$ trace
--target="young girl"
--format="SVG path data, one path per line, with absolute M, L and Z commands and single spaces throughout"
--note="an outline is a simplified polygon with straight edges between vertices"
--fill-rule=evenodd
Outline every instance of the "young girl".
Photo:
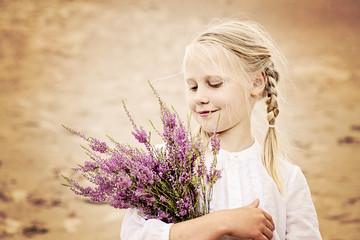
M 124 217 L 121 233 L 121 240 L 150 240 L 207 239 L 254 239 L 258 240 L 269 239 L 292 239 L 315 240 L 320 239 L 317 216 L 306 180 L 299 167 L 278 158 L 279 152 L 276 131 L 276 119 L 279 113 L 277 100 L 278 94 L 277 86 L 282 75 L 280 68 L 284 61 L 268 34 L 257 24 L 249 21 L 228 20 L 210 27 L 196 38 L 186 49 L 183 67 L 183 72 L 186 85 L 187 103 L 203 134 L 209 136 L 216 127 L 221 141 L 221 149 L 218 155 L 218 168 L 222 170 L 222 177 L 215 185 L 209 214 L 195 219 L 175 224 L 167 224 L 159 220 L 146 220 L 139 216 L 135 209 L 128 209 Z M 253 137 L 251 129 L 251 113 L 256 102 L 264 98 L 267 106 L 267 116 L 268 126 L 263 146 Z

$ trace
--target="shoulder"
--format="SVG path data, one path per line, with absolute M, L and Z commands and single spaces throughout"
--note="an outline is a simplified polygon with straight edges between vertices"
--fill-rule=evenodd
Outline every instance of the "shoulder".
M 312 202 L 310 189 L 305 176 L 299 166 L 298 166 L 286 161 L 281 161 L 279 165 L 280 165 L 280 173 L 283 179 L 284 187 L 288 204 L 288 209 L 306 209 L 310 208 L 312 212 L 314 207 Z
M 285 184 L 286 185 L 287 181 L 288 182 L 292 175 L 296 173 L 296 172 L 300 170 L 301 171 L 299 167 L 288 161 L 283 159 L 279 159 L 278 168 L 283 181 Z
M 293 189 L 298 186 L 300 187 L 303 186 L 307 186 L 306 178 L 305 177 L 300 167 L 290 162 L 283 159 L 280 159 L 279 164 L 279 171 L 286 189 L 287 190 Z

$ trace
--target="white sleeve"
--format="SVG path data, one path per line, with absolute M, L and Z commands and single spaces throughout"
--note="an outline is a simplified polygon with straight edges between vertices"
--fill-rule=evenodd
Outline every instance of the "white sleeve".
M 169 236 L 170 228 L 172 224 L 168 224 L 159 220 L 154 219 L 146 220 L 138 214 L 137 209 L 127 209 L 122 223 L 120 235 L 121 240 L 169 240 Z
M 311 193 L 304 175 L 299 167 L 295 166 L 288 183 L 286 189 L 288 201 L 287 202 L 287 209 L 286 232 L 286 240 L 317 240 L 321 239 L 318 220 L 315 208 L 311 198 Z

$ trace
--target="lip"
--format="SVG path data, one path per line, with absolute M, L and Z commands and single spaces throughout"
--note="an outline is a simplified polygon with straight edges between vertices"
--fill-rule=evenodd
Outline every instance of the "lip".
M 218 111 L 219 110 L 210 110 L 206 111 L 197 111 L 197 113 L 201 116 L 199 117 L 206 118 L 210 116 L 210 115 Z

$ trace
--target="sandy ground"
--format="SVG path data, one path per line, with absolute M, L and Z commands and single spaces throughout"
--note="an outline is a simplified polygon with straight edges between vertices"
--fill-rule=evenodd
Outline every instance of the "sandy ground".
M 111 0 L 102 1 L 86 0 L 0 0 L 0 239 L 82 239 L 95 240 L 118 239 L 123 211 L 93 204 L 72 194 L 69 190 L 61 186 L 61 174 L 73 176 L 69 169 L 87 158 L 79 146 L 82 141 L 64 132 L 61 123 L 93 136 L 104 139 L 107 133 L 122 142 L 133 142 L 128 121 L 121 108 L 121 101 L 125 100 L 138 123 L 150 127 L 146 119 L 158 119 L 158 106 L 145 82 L 149 79 L 155 79 L 179 73 L 184 47 L 189 38 L 213 18 L 232 16 L 242 12 L 265 25 L 283 50 L 289 61 L 291 79 L 296 86 L 287 92 L 287 100 L 293 111 L 283 114 L 289 134 L 300 150 L 290 154 L 292 160 L 302 168 L 307 178 L 318 213 L 323 238 L 327 240 L 356 240 L 360 232 L 360 157 L 360 123 L 359 90 L 360 84 L 359 57 L 360 23 L 358 16 L 360 9 L 359 1 L 246 1 L 224 0 L 199 1 Z M 176 75 L 155 84 L 166 101 L 175 106 L 182 115 L 186 113 L 181 77 Z

